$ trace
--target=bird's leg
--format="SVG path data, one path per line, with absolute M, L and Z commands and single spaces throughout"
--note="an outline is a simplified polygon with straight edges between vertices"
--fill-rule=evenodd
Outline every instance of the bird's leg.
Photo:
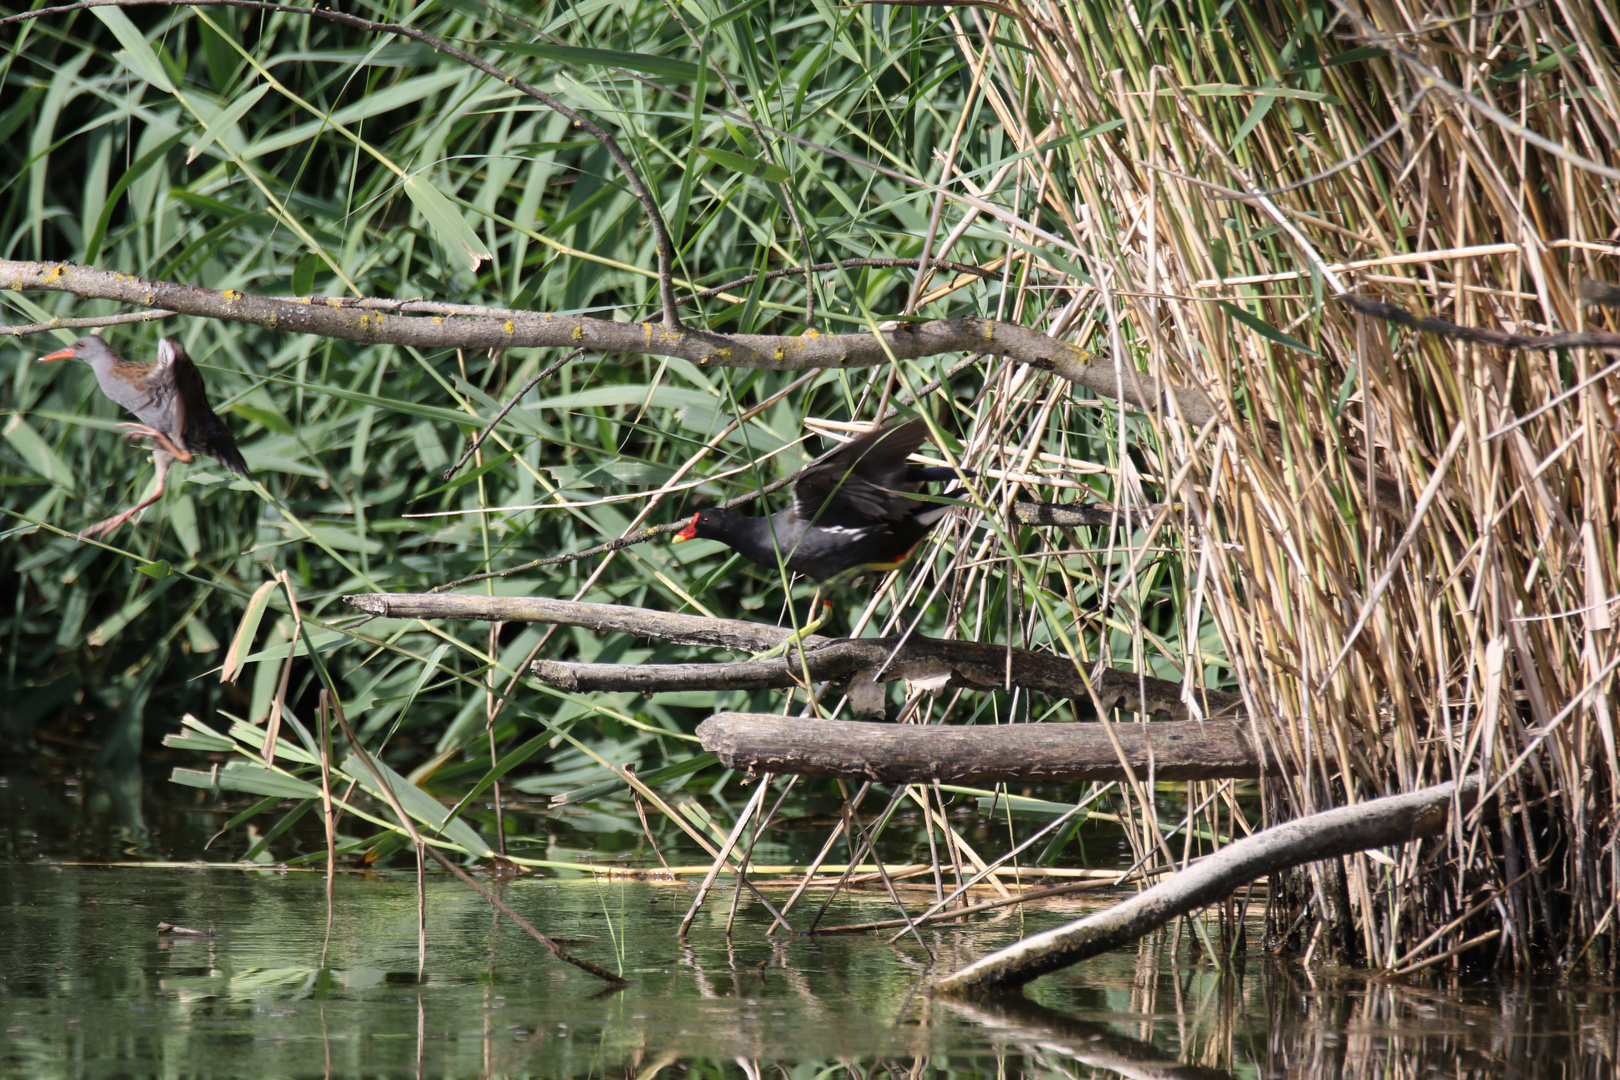
M 78 534 L 80 539 L 109 535 L 132 517 L 160 499 L 164 492 L 166 473 L 175 458 L 161 447 L 154 451 L 153 459 L 156 470 L 156 489 L 147 497 L 132 507 L 89 527 Z
M 191 464 L 195 457 L 191 452 L 175 442 L 169 435 L 148 425 L 128 421 L 119 426 L 131 429 L 124 434 L 125 439 L 146 438 L 152 440 L 155 448 L 165 451 L 182 464 Z
M 782 642 L 768 650 L 751 656 L 749 660 L 761 660 L 773 658 L 785 653 L 821 628 L 829 618 L 828 612 L 832 606 L 830 602 L 822 603 L 822 588 L 818 587 L 811 601 L 811 619 L 784 639 Z

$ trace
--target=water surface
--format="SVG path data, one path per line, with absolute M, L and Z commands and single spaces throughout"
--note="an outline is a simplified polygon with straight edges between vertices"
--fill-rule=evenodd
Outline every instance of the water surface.
M 1609 987 L 1454 980 L 1438 976 L 1397 980 L 1252 955 L 1223 975 L 1169 933 L 1036 982 L 1023 997 L 986 1006 L 937 1003 L 920 992 L 929 974 L 927 947 L 945 971 L 1029 932 L 1072 918 L 1096 901 L 1060 900 L 887 944 L 880 936 L 770 936 L 763 908 L 745 900 L 727 937 L 732 890 L 717 890 L 684 940 L 675 933 L 694 885 L 532 876 L 491 884 L 515 910 L 592 962 L 624 974 L 631 984 L 619 992 L 556 960 L 463 885 L 440 873 L 428 878 L 426 961 L 418 953 L 416 880 L 404 869 L 336 877 L 329 939 L 324 875 L 275 869 L 81 865 L 67 855 L 75 835 L 103 862 L 139 852 L 174 856 L 219 823 L 159 786 L 115 792 L 80 779 L 67 790 L 13 777 L 0 790 L 8 858 L 0 875 L 0 1075 L 24 1077 L 446 1076 L 835 1078 L 892 1076 L 1190 1077 L 1610 1077 L 1617 1074 L 1614 999 Z M 828 923 L 892 917 L 894 906 L 875 889 L 839 898 Z M 158 922 L 176 923 L 214 936 L 160 937 Z M 802 927 L 807 900 L 791 916 Z

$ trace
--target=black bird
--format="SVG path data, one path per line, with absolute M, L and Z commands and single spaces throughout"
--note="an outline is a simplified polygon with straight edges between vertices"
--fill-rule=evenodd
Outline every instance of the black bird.
M 907 459 L 929 437 L 926 423 L 918 418 L 868 432 L 824 454 L 806 466 L 795 481 L 791 505 L 767 517 L 751 517 L 721 508 L 700 510 L 672 539 L 676 542 L 699 538 L 719 540 L 758 565 L 774 569 L 779 565 L 819 582 L 853 571 L 887 571 L 901 564 L 952 507 L 916 498 L 925 483 L 975 475 L 955 468 L 929 468 L 907 464 Z M 946 497 L 961 496 L 960 490 L 949 492 Z

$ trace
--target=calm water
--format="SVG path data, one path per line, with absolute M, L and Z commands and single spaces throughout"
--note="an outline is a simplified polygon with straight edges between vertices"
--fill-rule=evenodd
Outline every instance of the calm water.
M 86 782 L 61 786 L 12 775 L 0 789 L 0 826 L 8 859 L 0 876 L 0 1077 L 380 1076 L 725 1077 L 797 1080 L 958 1075 L 966 1077 L 1611 1077 L 1617 1074 L 1614 999 L 1607 987 L 1393 981 L 1251 957 L 1240 971 L 1219 974 L 1161 937 L 1037 982 L 1021 1000 L 990 1006 L 943 1005 L 917 992 L 929 969 L 920 945 L 872 937 L 768 938 L 760 907 L 744 902 L 729 941 L 723 930 L 732 892 L 716 893 L 684 942 L 674 934 L 693 886 L 527 877 L 502 885 L 505 900 L 544 931 L 569 940 L 577 953 L 632 980 L 620 993 L 553 958 L 459 883 L 437 875 L 427 884 L 428 952 L 419 975 L 415 879 L 401 872 L 338 877 L 329 945 L 323 876 L 274 870 L 68 866 L 67 848 L 105 860 L 135 849 L 172 855 L 201 835 L 191 809 L 160 786 Z M 923 935 L 945 970 L 1081 911 L 1071 902 Z M 873 893 L 838 901 L 832 922 L 891 917 L 893 907 Z M 159 920 L 213 932 L 210 938 L 159 938 Z

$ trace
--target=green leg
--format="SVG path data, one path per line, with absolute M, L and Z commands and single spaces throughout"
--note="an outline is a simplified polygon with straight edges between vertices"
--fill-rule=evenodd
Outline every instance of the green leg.
M 785 654 L 790 647 L 797 644 L 814 633 L 827 622 L 829 616 L 825 613 L 832 607 L 830 602 L 823 604 L 822 599 L 823 588 L 817 588 L 811 602 L 811 610 L 813 618 L 773 648 L 751 656 L 749 660 L 766 660 Z

